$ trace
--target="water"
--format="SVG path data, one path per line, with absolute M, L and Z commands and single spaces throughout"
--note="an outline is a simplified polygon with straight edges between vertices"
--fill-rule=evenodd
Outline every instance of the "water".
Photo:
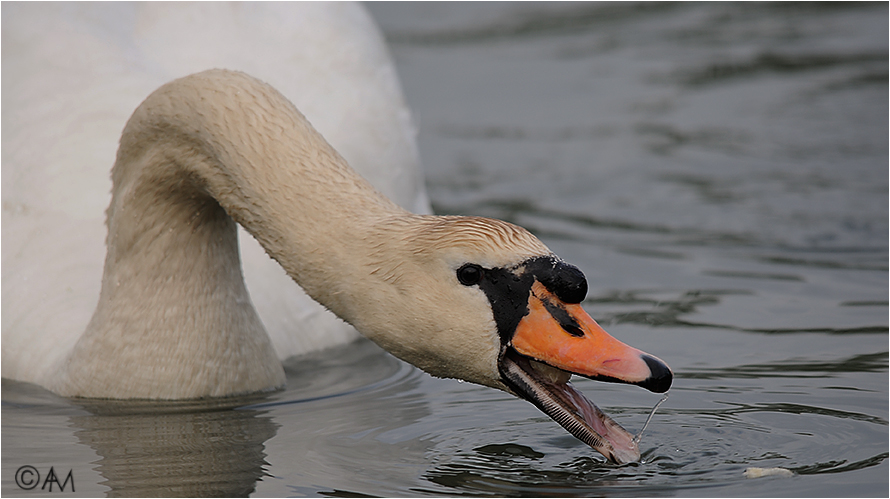
M 668 362 L 676 373 L 675 385 L 642 437 L 643 464 L 612 466 L 525 402 L 487 388 L 429 377 L 364 341 L 289 362 L 287 391 L 215 403 L 89 404 L 65 400 L 29 385 L 3 381 L 2 494 L 37 495 L 16 487 L 15 470 L 30 464 L 45 478 L 51 465 L 61 482 L 71 470 L 78 495 L 375 495 L 888 496 L 888 9 L 886 4 L 497 4 L 374 4 L 369 7 L 389 37 L 407 96 L 420 124 L 419 140 L 431 197 L 438 212 L 494 216 L 525 225 L 586 274 L 591 288 L 584 306 L 611 334 Z M 659 396 L 634 387 L 579 380 L 576 386 L 632 433 L 639 431 Z M 744 478 L 747 467 L 791 469 L 793 477 Z

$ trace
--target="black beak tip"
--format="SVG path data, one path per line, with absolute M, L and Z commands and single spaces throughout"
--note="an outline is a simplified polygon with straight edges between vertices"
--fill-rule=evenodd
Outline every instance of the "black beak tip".
M 665 363 L 658 359 L 648 355 L 643 355 L 642 358 L 646 363 L 650 370 L 650 377 L 638 385 L 655 393 L 664 393 L 672 386 L 673 373 Z

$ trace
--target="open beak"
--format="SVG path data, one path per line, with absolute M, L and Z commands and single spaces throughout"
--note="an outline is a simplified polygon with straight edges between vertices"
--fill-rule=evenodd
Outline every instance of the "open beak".
M 532 285 L 528 306 L 529 312 L 519 323 L 510 342 L 506 346 L 499 361 L 500 373 L 513 390 L 534 404 L 573 435 L 591 446 L 611 461 L 620 464 L 639 461 L 640 455 L 637 444 L 629 433 L 600 410 L 569 383 L 569 378 L 574 374 L 597 380 L 635 384 L 657 393 L 663 393 L 670 388 L 673 376 L 671 370 L 663 361 L 620 342 L 607 333 L 577 304 L 568 304 L 559 299 L 538 281 Z

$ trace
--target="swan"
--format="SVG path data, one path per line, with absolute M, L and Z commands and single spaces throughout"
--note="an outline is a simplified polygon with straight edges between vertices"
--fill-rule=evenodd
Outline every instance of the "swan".
M 276 389 L 285 382 L 279 356 L 247 289 L 241 270 L 237 225 L 241 225 L 307 294 L 383 348 L 434 376 L 460 379 L 506 391 L 533 403 L 563 427 L 616 463 L 639 460 L 639 452 L 631 436 L 568 383 L 572 374 L 638 385 L 658 393 L 668 390 L 673 374 L 664 362 L 609 337 L 580 307 L 588 288 L 582 272 L 559 258 L 534 236 L 520 227 L 494 219 L 416 214 L 395 203 L 360 176 L 291 103 L 273 87 L 242 72 L 209 69 L 162 85 L 140 104 L 125 126 L 112 171 L 111 200 L 107 210 L 107 248 L 98 301 L 84 331 L 41 372 L 28 376 L 26 349 L 15 351 L 13 328 L 3 324 L 3 376 L 31 381 L 67 397 L 168 399 L 214 397 Z M 4 264 L 4 312 L 7 307 L 6 268 Z M 4 207 L 4 236 L 8 226 Z
M 236 224 L 241 224 L 309 295 L 387 351 L 437 377 L 457 378 L 513 393 L 533 402 L 568 430 L 617 463 L 639 458 L 633 438 L 567 383 L 572 374 L 636 384 L 657 392 L 667 391 L 673 377 L 666 363 L 609 337 L 580 307 L 588 288 L 581 270 L 562 261 L 530 233 L 510 223 L 478 217 L 417 215 L 395 204 L 354 172 L 288 100 L 270 86 L 241 72 L 210 70 L 169 82 L 150 95 L 136 110 L 125 127 L 112 173 L 112 198 L 108 211 L 107 252 L 99 302 L 83 335 L 44 385 L 52 391 L 70 397 L 175 399 L 228 395 L 274 389 L 284 384 L 284 371 L 245 287 L 241 273 Z

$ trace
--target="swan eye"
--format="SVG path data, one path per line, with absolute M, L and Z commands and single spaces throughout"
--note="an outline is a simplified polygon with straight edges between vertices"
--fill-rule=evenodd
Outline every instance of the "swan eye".
M 457 270 L 457 277 L 460 283 L 466 286 L 470 286 L 478 284 L 482 280 L 483 274 L 483 270 L 480 266 L 473 264 L 465 264 Z

